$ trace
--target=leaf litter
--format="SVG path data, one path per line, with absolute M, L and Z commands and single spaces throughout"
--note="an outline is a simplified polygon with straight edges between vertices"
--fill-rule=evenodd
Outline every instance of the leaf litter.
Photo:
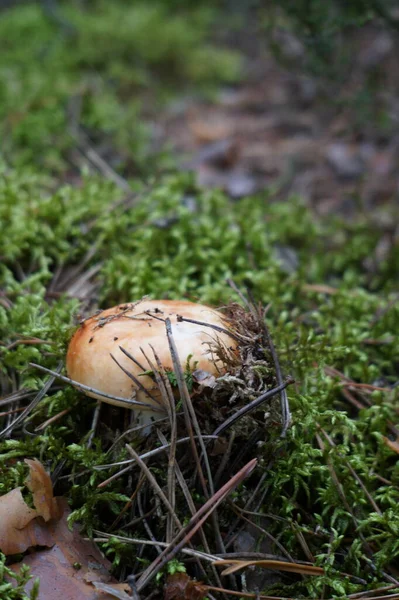
M 9 568 L 18 575 L 29 566 L 31 578 L 26 585 L 25 590 L 28 594 L 32 589 L 37 578 L 40 582 L 40 600 L 49 600 L 61 597 L 65 600 L 104 600 L 110 597 L 108 592 L 100 587 L 105 583 L 111 591 L 116 584 L 116 592 L 123 591 L 127 587 L 117 583 L 110 573 L 111 563 L 103 556 L 98 548 L 93 542 L 86 540 L 80 535 L 78 526 L 74 525 L 71 531 L 68 525 L 69 508 L 66 499 L 53 496 L 53 488 L 50 476 L 38 460 L 24 459 L 30 470 L 25 480 L 25 485 L 31 493 L 34 508 L 30 507 L 23 496 L 21 486 L 0 497 L 0 550 L 7 556 L 20 554 L 31 548 L 31 553 L 26 555 L 21 562 L 12 563 Z

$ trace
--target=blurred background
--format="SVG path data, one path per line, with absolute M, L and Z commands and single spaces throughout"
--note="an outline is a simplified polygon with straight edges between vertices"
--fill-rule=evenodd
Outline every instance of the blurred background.
M 2 158 L 11 166 L 28 166 L 53 173 L 63 182 L 78 183 L 83 166 L 120 182 L 132 178 L 143 180 L 177 168 L 195 171 L 201 185 L 222 188 L 234 199 L 253 194 L 268 185 L 275 200 L 299 193 L 321 214 L 339 211 L 347 215 L 376 209 L 394 200 L 398 193 L 399 105 L 398 37 L 399 23 L 399 2 L 386 0 L 335 0 L 261 1 L 157 0 L 150 2 L 118 0 L 38 0 L 34 2 L 0 0 L 0 128 Z

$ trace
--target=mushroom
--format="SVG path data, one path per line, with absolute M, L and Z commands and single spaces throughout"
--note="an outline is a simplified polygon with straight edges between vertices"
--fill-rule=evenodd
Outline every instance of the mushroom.
M 66 363 L 68 375 L 75 382 L 95 389 L 84 392 L 89 396 L 119 406 L 129 405 L 123 399 L 138 401 L 147 406 L 135 404 L 130 405 L 138 414 L 138 422 L 146 424 L 167 410 L 162 403 L 162 396 L 151 374 L 144 374 L 149 367 L 141 350 L 154 362 L 154 349 L 166 371 L 173 371 L 173 362 L 170 352 L 165 323 L 166 318 L 170 319 L 179 362 L 184 372 L 188 359 L 193 369 L 204 371 L 216 377 L 225 373 L 227 368 L 216 349 L 222 346 L 227 353 L 236 351 L 236 342 L 229 332 L 229 321 L 219 313 L 207 306 L 186 301 L 144 299 L 137 302 L 119 305 L 96 314 L 83 322 L 72 338 L 68 350 Z M 108 399 L 95 391 L 115 397 Z M 202 324 L 185 321 L 185 319 L 201 322 Z

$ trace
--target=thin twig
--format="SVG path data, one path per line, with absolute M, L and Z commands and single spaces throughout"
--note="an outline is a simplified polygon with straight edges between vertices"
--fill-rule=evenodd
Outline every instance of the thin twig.
M 162 406 L 162 403 L 146 389 L 140 381 L 131 373 L 121 365 L 118 361 L 113 355 L 111 352 L 110 355 L 112 359 L 118 366 L 135 384 L 144 394 L 150 398 L 159 405 Z
M 30 413 L 39 403 L 44 397 L 54 382 L 60 371 L 62 367 L 62 363 L 60 362 L 57 367 L 57 370 L 54 372 L 50 372 L 51 377 L 49 379 L 43 387 L 37 394 L 32 401 L 19 416 L 2 431 L 0 433 L 0 438 L 10 434 L 13 429 L 27 417 Z
M 184 547 L 222 501 L 253 471 L 258 461 L 254 459 L 248 463 L 205 503 L 190 520 L 188 524 L 179 532 L 172 542 L 152 564 L 143 572 L 138 583 L 138 588 L 140 592 L 162 568 L 168 562 Z
M 156 369 L 151 360 L 146 355 L 143 349 L 141 349 L 151 369 L 152 369 L 166 406 L 167 406 L 170 423 L 171 433 L 171 438 L 168 463 L 168 474 L 167 478 L 168 492 L 168 499 L 174 511 L 176 506 L 175 473 L 175 464 L 177 433 L 177 425 L 175 401 L 170 382 L 167 376 L 157 353 L 154 347 L 150 345 L 155 359 L 157 363 L 158 369 Z M 166 541 L 169 542 L 172 540 L 174 531 L 173 522 L 170 514 L 168 513 L 166 533 Z
M 253 411 L 261 404 L 267 400 L 274 396 L 286 388 L 290 384 L 294 383 L 294 379 L 288 378 L 286 381 L 275 388 L 266 392 L 245 406 L 240 409 L 223 423 L 214 431 L 214 435 L 218 435 L 225 430 L 233 425 L 237 420 L 241 418 L 248 413 Z
M 86 447 L 89 448 L 91 447 L 95 434 L 99 419 L 101 408 L 101 401 L 98 400 L 94 411 L 89 437 L 87 441 Z
M 93 466 L 93 470 L 100 470 L 107 469 L 116 465 L 121 464 L 127 464 L 128 466 L 113 475 L 103 482 L 96 487 L 100 488 L 104 487 L 122 475 L 130 470 L 135 461 L 136 460 L 132 459 L 120 463 L 116 463 L 107 465 L 101 465 Z M 167 445 L 150 451 L 140 456 L 143 459 L 148 458 L 164 451 L 170 445 Z M 191 441 L 191 437 L 188 437 L 177 440 L 177 444 L 184 442 Z M 204 436 L 205 439 L 217 439 L 215 436 L 211 435 L 209 436 Z
M 72 385 L 78 389 L 83 391 L 92 393 L 107 399 L 115 400 L 121 403 L 126 404 L 127 407 L 137 406 L 141 406 L 158 412 L 164 412 L 159 408 L 150 404 L 145 403 L 125 398 L 108 394 L 89 386 L 87 386 L 72 379 L 68 377 L 61 375 L 56 371 L 53 371 L 35 363 L 29 363 L 29 365 L 51 375 L 56 379 L 60 379 L 60 380 Z
M 288 397 L 285 388 L 281 388 L 280 399 L 282 419 L 282 425 L 281 438 L 285 438 L 291 420 L 291 416 L 289 406 Z M 274 364 L 276 373 L 276 377 L 278 385 L 281 386 L 283 383 L 283 379 L 280 365 L 277 353 L 274 346 L 269 330 L 265 322 L 263 320 L 263 325 Z
M 199 321 L 187 318 L 177 314 L 177 322 L 187 322 L 211 328 L 221 333 L 223 333 L 234 339 L 240 344 L 243 340 L 250 341 L 250 338 L 246 337 L 241 334 L 234 333 L 227 329 L 217 325 L 201 321 Z

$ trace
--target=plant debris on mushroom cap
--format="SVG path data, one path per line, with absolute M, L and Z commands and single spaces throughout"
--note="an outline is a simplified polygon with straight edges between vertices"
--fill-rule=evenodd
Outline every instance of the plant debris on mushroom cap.
M 149 367 L 141 349 L 155 363 L 153 348 L 157 354 L 165 370 L 173 371 L 173 363 L 170 353 L 165 324 L 166 317 L 171 320 L 174 340 L 176 344 L 180 363 L 184 372 L 189 356 L 192 369 L 200 369 L 216 376 L 223 375 L 227 369 L 217 352 L 217 347 L 222 346 L 226 352 L 236 350 L 236 344 L 233 338 L 227 333 L 215 330 L 212 326 L 225 329 L 229 329 L 228 320 L 214 310 L 206 306 L 185 301 L 165 300 L 141 300 L 133 303 L 120 305 L 101 312 L 84 321 L 74 335 L 69 345 L 66 364 L 69 377 L 75 381 L 107 394 L 135 400 L 160 407 L 157 401 L 161 401 L 161 396 L 152 376 L 143 374 Z M 90 396 L 116 405 L 127 406 L 116 400 L 107 399 L 94 393 L 86 392 Z M 123 370 L 124 368 L 140 382 L 142 390 Z M 208 324 L 201 325 L 177 319 L 181 317 Z M 129 353 L 143 368 L 139 366 L 124 353 L 121 348 Z

